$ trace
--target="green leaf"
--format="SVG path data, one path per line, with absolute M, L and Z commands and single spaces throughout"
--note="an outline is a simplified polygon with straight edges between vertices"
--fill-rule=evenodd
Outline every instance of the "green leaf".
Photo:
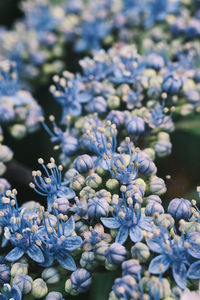
M 181 130 L 189 132 L 196 135 L 200 135 L 200 116 L 198 115 L 194 116 L 193 117 L 188 119 L 184 119 L 184 121 L 180 121 L 176 123 L 176 130 Z
M 109 294 L 111 290 L 114 280 L 116 277 L 116 272 L 110 272 L 106 273 L 101 273 L 95 274 L 93 278 L 93 282 L 90 291 L 90 300 L 103 300 L 108 299 Z

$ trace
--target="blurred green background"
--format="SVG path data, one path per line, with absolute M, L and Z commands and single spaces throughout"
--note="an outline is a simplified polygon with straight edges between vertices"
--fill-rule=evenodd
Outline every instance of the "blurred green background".
M 173 147 L 173 153 L 167 158 L 158 159 L 156 163 L 159 171 L 158 175 L 164 178 L 166 175 L 171 174 L 172 180 L 167 181 L 168 193 L 163 197 L 166 207 L 169 200 L 176 197 L 194 198 L 197 200 L 196 186 L 200 184 L 200 120 L 199 116 L 193 116 L 177 122 L 177 129 L 171 136 Z M 31 170 L 37 168 L 37 159 L 42 156 L 46 161 L 52 156 L 57 157 L 57 154 L 53 150 L 47 133 L 42 129 L 37 132 L 28 136 L 22 140 L 15 140 L 6 133 L 5 138 L 5 142 L 15 151 L 14 161 L 10 163 L 6 175 L 11 184 L 18 189 L 19 199 L 22 202 L 35 199 L 42 201 L 27 185 L 31 180 Z M 102 273 L 96 276 L 92 288 L 89 293 L 78 297 L 73 297 L 74 300 L 79 299 L 105 300 L 112 284 L 113 280 L 113 274 Z M 0 25 L 3 26 L 11 27 L 14 21 L 23 16 L 19 8 L 19 0 L 0 0 Z M 60 116 L 60 107 L 57 105 L 48 92 L 48 85 L 42 85 L 38 88 L 33 88 L 33 93 L 35 97 L 42 106 L 47 116 L 56 111 L 56 115 Z M 78 58 L 71 55 L 70 48 L 66 61 L 66 68 L 72 71 L 76 71 L 72 68 L 77 65 Z M 28 169 L 23 169 L 24 164 Z M 67 299 L 71 299 L 69 296 Z

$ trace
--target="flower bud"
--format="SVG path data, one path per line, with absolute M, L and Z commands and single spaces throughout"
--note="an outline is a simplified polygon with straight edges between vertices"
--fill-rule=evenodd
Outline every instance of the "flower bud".
M 48 293 L 48 294 L 45 299 L 46 300 L 64 300 L 64 299 L 61 293 L 59 292 L 53 292 L 55 291 Z
M 99 187 L 100 184 L 101 186 L 102 180 L 102 179 L 98 174 L 94 173 L 90 175 L 86 178 L 86 182 L 87 186 L 91 187 L 91 188 L 95 189 Z
M 163 157 L 169 155 L 171 153 L 172 145 L 169 141 L 163 140 L 158 141 L 155 145 L 155 150 L 157 154 L 159 157 Z
M 42 279 L 48 284 L 53 284 L 59 282 L 60 278 L 60 276 L 57 269 L 55 268 L 48 268 L 44 269 L 44 270 L 41 275 Z
M 181 90 L 183 86 L 183 82 L 182 78 L 179 77 L 172 73 L 168 73 L 164 78 L 162 84 L 162 90 L 167 93 L 171 95 L 176 94 Z
M 108 190 L 113 191 L 117 189 L 118 189 L 119 185 L 119 184 L 118 180 L 114 179 L 109 179 L 108 181 L 107 179 L 106 186 L 108 189 Z
M 93 189 L 89 186 L 85 186 L 79 193 L 79 195 L 80 197 L 85 199 L 87 200 L 94 197 L 95 195 L 95 190 Z
M 145 211 L 145 215 L 148 216 L 153 216 L 154 214 L 154 213 L 158 212 L 159 214 L 163 214 L 164 212 L 164 210 L 163 206 L 159 203 L 154 201 L 149 201 L 146 206 Z
M 126 128 L 128 132 L 128 133 L 137 135 L 142 134 L 145 130 L 145 123 L 143 119 L 139 117 L 135 116 L 134 116 L 130 118 L 126 121 Z
M 132 245 L 131 251 L 131 254 L 134 259 L 138 259 L 140 263 L 143 263 L 147 261 L 150 255 L 150 253 L 149 249 L 146 244 L 140 242 L 136 243 L 133 247 Z
M 109 205 L 107 201 L 105 199 L 101 198 L 94 197 L 94 198 L 88 200 L 88 215 L 91 219 L 95 219 L 93 218 L 99 219 L 100 217 L 104 217 L 108 215 L 109 211 Z
M 5 162 L 6 162 L 10 161 L 13 157 L 13 153 L 12 151 L 8 146 L 4 145 L 0 145 L 0 161 Z
M 113 96 L 109 96 L 107 100 L 108 107 L 111 109 L 115 109 L 119 108 L 120 104 L 120 98 L 118 96 L 112 95 Z M 107 118 L 112 122 L 110 123 L 114 123 L 114 124 L 116 123 L 111 121 L 114 121 L 112 119 L 110 120 L 110 118 Z M 110 114 L 112 111 L 109 113 Z M 117 124 L 116 125 L 117 127 Z
M 74 164 L 75 169 L 79 172 L 81 173 L 85 173 L 94 168 L 94 164 L 92 159 L 89 155 L 85 154 L 80 156 L 79 156 L 75 159 Z
M 72 179 L 72 180 L 70 184 L 70 188 L 71 188 L 76 191 L 80 191 L 83 187 L 85 183 L 85 178 L 83 176 L 79 175 L 78 175 L 76 176 Z
M 86 269 L 80 268 L 82 269 L 78 269 L 72 273 L 70 278 L 71 282 L 71 287 L 80 293 L 86 292 L 89 288 L 92 282 L 92 279 L 90 274 Z
M 191 205 L 190 201 L 182 198 L 176 198 L 172 200 L 171 200 L 168 207 L 168 213 L 172 215 L 172 217 L 176 219 L 177 220 L 183 219 L 188 220 L 192 214 L 191 209 Z
M 62 198 L 57 198 L 54 202 L 54 203 L 56 206 L 59 213 L 66 214 L 69 208 L 69 203 L 68 199 L 64 198 L 66 197 L 60 197 Z
M 156 176 L 152 176 L 150 180 L 150 188 L 151 192 L 157 195 L 161 195 L 165 193 L 167 189 L 166 190 L 166 186 L 165 183 L 163 179 Z
M 106 119 L 111 121 L 111 123 L 116 125 L 116 127 L 118 127 L 122 126 L 125 120 L 125 117 L 124 112 L 120 111 L 113 110 L 111 111 L 110 111 Z
M 97 262 L 95 261 L 95 257 L 93 252 L 83 252 L 81 257 L 80 262 L 81 267 L 86 269 L 91 270 L 97 265 Z
M 126 253 L 127 255 L 126 248 L 124 246 L 118 243 L 113 243 L 110 247 L 106 249 L 105 254 L 105 256 L 107 260 L 110 264 L 121 264 L 126 258 Z
M 10 267 L 7 265 L 3 263 L 0 263 L 0 285 L 1 285 L 10 281 Z
M 48 292 L 48 289 L 46 284 L 44 280 L 40 278 L 34 280 L 32 286 L 32 290 L 31 292 L 34 297 L 39 299 L 44 297 Z
M 137 280 L 138 272 L 140 272 L 142 268 L 141 267 L 138 261 L 134 259 L 130 259 L 128 260 L 123 262 L 121 268 L 122 266 L 122 274 L 123 276 L 128 275 L 135 277 Z
M 99 243 L 95 245 L 94 250 L 94 254 L 96 259 L 103 262 L 104 260 L 105 262 L 105 252 L 108 247 L 108 244 L 106 242 L 102 241 L 100 242 Z
M 25 274 L 21 273 L 17 275 L 16 275 L 13 280 L 13 284 L 18 286 L 22 293 L 23 294 L 28 294 L 31 290 L 32 289 L 32 285 L 33 281 L 31 277 Z
M 13 137 L 17 139 L 21 139 L 22 138 L 26 135 L 26 127 L 24 125 L 20 124 L 16 124 L 14 125 L 10 128 L 10 132 Z
M 27 263 L 23 263 L 17 262 L 18 263 L 14 263 L 12 266 L 11 271 L 11 276 L 14 277 L 19 274 L 23 273 L 24 274 L 28 274 L 28 265 Z
M 67 279 L 65 283 L 65 289 L 66 293 L 68 293 L 74 296 L 78 294 L 78 291 L 77 291 L 72 288 L 71 281 L 70 279 Z

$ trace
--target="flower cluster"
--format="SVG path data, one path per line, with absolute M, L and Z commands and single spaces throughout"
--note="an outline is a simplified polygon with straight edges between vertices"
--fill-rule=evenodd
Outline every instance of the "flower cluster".
M 63 1 L 59 6 L 46 0 L 29 0 L 22 3 L 23 19 L 17 22 L 13 30 L 0 30 L 0 122 L 0 177 L 5 173 L 6 165 L 13 157 L 13 151 L 3 143 L 3 132 L 8 128 L 12 136 L 20 138 L 42 126 L 59 152 L 58 165 L 52 156 L 46 165 L 42 158 L 37 159 L 41 169 L 32 171 L 32 181 L 29 186 L 35 193 L 34 201 L 19 204 L 17 192 L 4 177 L 0 178 L 0 244 L 2 255 L 0 259 L 0 299 L 60 299 L 65 299 L 67 294 L 74 295 L 88 291 L 97 272 L 114 271 L 115 277 L 108 300 L 182 300 L 199 296 L 197 285 L 200 275 L 200 209 L 195 199 L 174 198 L 167 205 L 164 196 L 167 190 L 165 180 L 161 178 L 156 159 L 170 155 L 173 147 L 169 137 L 176 128 L 176 119 L 200 112 L 200 76 L 199 65 L 200 7 L 199 2 L 188 5 L 191 1 L 169 0 L 133 0 Z M 61 119 L 58 124 L 54 115 L 49 115 L 49 121 L 44 119 L 42 109 L 27 89 L 27 77 L 41 76 L 40 84 L 48 79 L 42 75 L 56 73 L 48 91 L 61 107 Z M 79 72 L 64 70 L 65 47 L 70 44 L 72 53 L 83 52 L 87 54 L 79 60 Z M 200 187 L 196 189 L 200 197 Z

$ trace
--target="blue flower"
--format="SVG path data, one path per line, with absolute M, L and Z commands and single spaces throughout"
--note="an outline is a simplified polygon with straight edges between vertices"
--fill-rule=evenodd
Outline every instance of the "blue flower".
M 128 165 L 125 161 L 123 154 L 117 155 L 111 159 L 110 164 L 110 166 L 108 163 L 108 169 L 112 177 L 113 177 L 118 180 L 121 184 L 126 184 L 128 185 L 133 183 L 138 177 L 138 171 L 139 169 L 137 161 L 137 154 L 135 159 L 134 155 L 132 154 L 132 150 L 129 142 L 128 144 L 127 142 L 130 159 Z
M 151 231 L 152 231 L 152 224 L 153 218 L 149 217 L 145 217 L 141 215 L 141 204 L 137 203 L 134 207 L 131 203 L 131 205 L 127 205 L 124 193 L 122 193 L 123 198 L 123 202 L 115 206 L 113 211 L 112 213 L 113 217 L 107 218 L 102 217 L 101 220 L 104 226 L 111 229 L 119 229 L 115 240 L 116 243 L 124 244 L 129 236 L 131 240 L 135 243 L 140 242 L 143 238 L 142 230 Z
M 22 216 L 18 224 L 16 226 L 15 231 L 11 234 L 10 238 L 10 242 L 14 247 L 14 249 L 9 252 L 5 257 L 7 261 L 12 262 L 19 260 L 25 253 L 33 260 L 39 263 L 45 262 L 44 261 L 44 257 L 42 251 L 40 247 L 41 245 L 41 241 L 39 236 L 37 232 L 38 227 L 35 223 L 34 225 L 34 220 L 31 221 L 25 220 Z
M 71 236 L 75 229 L 75 223 L 73 217 L 70 217 L 68 221 L 66 222 L 61 221 L 61 224 L 60 224 L 57 211 L 56 210 L 57 220 L 57 232 L 53 227 L 49 218 L 44 217 L 44 225 L 39 228 L 38 233 L 44 245 L 43 248 L 45 260 L 42 265 L 46 267 L 51 266 L 55 258 L 61 266 L 65 269 L 73 271 L 76 270 L 76 266 L 75 262 L 73 258 L 69 253 L 74 251 L 82 246 L 82 239 L 78 236 Z
M 103 49 L 100 50 L 95 52 L 95 53 L 92 59 L 91 59 L 88 57 L 85 58 L 79 61 L 80 66 L 81 65 L 83 72 L 83 80 L 89 82 L 94 80 L 99 82 L 100 81 L 104 80 L 110 73 L 112 68 L 111 67 L 111 63 L 106 53 Z
M 39 41 L 42 41 L 45 36 L 47 32 L 53 31 L 55 27 L 59 24 L 60 20 L 59 19 L 54 17 L 52 13 L 51 6 L 47 3 L 39 1 L 34 1 L 29 1 L 25 2 L 27 3 L 23 3 L 23 8 L 25 15 L 25 23 L 28 29 L 31 29 L 36 31 L 37 35 Z
M 101 42 L 109 33 L 111 29 L 110 25 L 108 23 L 105 18 L 101 18 L 96 15 L 95 14 L 95 18 L 92 14 L 90 16 L 86 15 L 87 19 L 83 20 L 83 21 L 80 28 L 80 34 L 81 38 L 77 42 L 75 45 L 75 51 L 80 52 L 84 51 L 88 49 L 95 50 L 99 50 L 101 47 Z
M 83 83 L 78 78 L 74 78 L 74 75 L 66 71 L 64 72 L 63 73 L 63 77 L 59 78 L 59 76 L 54 76 L 54 81 L 55 85 L 50 86 L 50 91 L 55 99 L 62 107 L 62 118 L 61 122 L 64 123 L 65 121 L 65 117 L 69 115 L 74 116 L 80 116 L 82 111 L 82 107 L 81 105 L 82 103 L 86 103 L 90 101 L 92 96 L 86 91 L 85 92 L 85 87 Z
M 126 46 L 121 49 L 117 55 L 111 51 L 110 50 L 110 54 L 114 56 L 114 62 L 113 66 L 112 73 L 110 77 L 111 82 L 118 84 L 125 83 L 129 84 L 133 84 L 138 82 L 144 68 L 144 64 L 141 58 L 138 54 L 136 50 L 133 46 Z
M 18 286 L 17 285 L 13 285 L 11 289 L 11 286 L 8 284 L 4 284 L 4 290 L 6 295 L 5 295 L 1 293 L 0 294 L 0 299 L 3 300 L 11 300 L 9 299 L 16 300 L 20 300 L 22 299 L 22 295 L 20 290 Z
M 107 121 L 108 126 L 107 128 L 100 126 L 98 119 L 95 118 L 95 119 L 91 121 L 90 128 L 87 132 L 87 135 L 82 138 L 86 140 L 88 149 L 92 152 L 96 153 L 98 156 L 94 163 L 96 167 L 100 165 L 103 169 L 108 170 L 112 157 L 116 155 L 117 142 L 116 133 L 116 125 L 114 124 L 111 125 L 110 121 Z M 107 129 L 108 134 L 106 134 L 106 129 Z
M 165 112 L 166 112 L 167 108 L 165 108 L 165 101 L 162 101 L 162 105 L 158 104 L 157 103 L 153 109 L 149 109 L 147 115 L 146 114 L 145 120 L 151 128 L 163 127 L 165 129 L 169 129 L 169 131 L 172 131 L 173 129 L 173 123 L 171 117 L 171 115 L 167 116 Z
M 70 188 L 69 188 L 65 186 L 69 184 L 68 180 L 67 182 L 62 182 L 62 170 L 63 170 L 62 166 L 58 166 L 55 164 L 55 160 L 52 158 L 49 160 L 51 161 L 47 166 L 47 168 L 44 164 L 43 159 L 40 158 L 38 161 L 42 166 L 46 174 L 44 175 L 46 175 L 43 179 L 41 172 L 39 171 L 33 171 L 34 183 L 30 183 L 30 187 L 34 189 L 37 193 L 43 196 L 47 197 L 47 206 L 48 211 L 52 211 L 52 206 L 57 197 L 58 198 L 64 197 L 69 200 L 69 199 L 73 199 L 75 196 L 75 192 Z
M 176 283 L 181 289 L 185 289 L 187 281 L 187 270 L 186 266 L 190 266 L 192 257 L 199 257 L 199 253 L 200 246 L 195 243 L 192 235 L 187 238 L 183 234 L 180 236 L 175 235 L 174 239 L 171 239 L 170 235 L 166 229 L 161 228 L 158 234 L 146 239 L 147 244 L 150 250 L 154 252 L 161 254 L 155 257 L 151 262 L 149 266 L 149 272 L 153 274 L 158 274 L 166 272 L 171 266 L 173 277 Z
M 70 129 L 70 124 L 68 121 L 66 131 L 63 132 L 57 125 L 54 119 L 55 119 L 54 116 L 50 116 L 50 121 L 52 121 L 53 126 L 53 130 L 50 130 L 49 128 L 43 120 L 43 118 L 41 118 L 41 122 L 44 128 L 50 136 L 51 142 L 60 144 L 58 147 L 57 145 L 54 147 L 58 148 L 57 147 L 61 148 L 63 154 L 67 156 L 71 156 L 75 154 L 77 152 L 79 144 L 78 141 L 78 139 L 71 134 Z

